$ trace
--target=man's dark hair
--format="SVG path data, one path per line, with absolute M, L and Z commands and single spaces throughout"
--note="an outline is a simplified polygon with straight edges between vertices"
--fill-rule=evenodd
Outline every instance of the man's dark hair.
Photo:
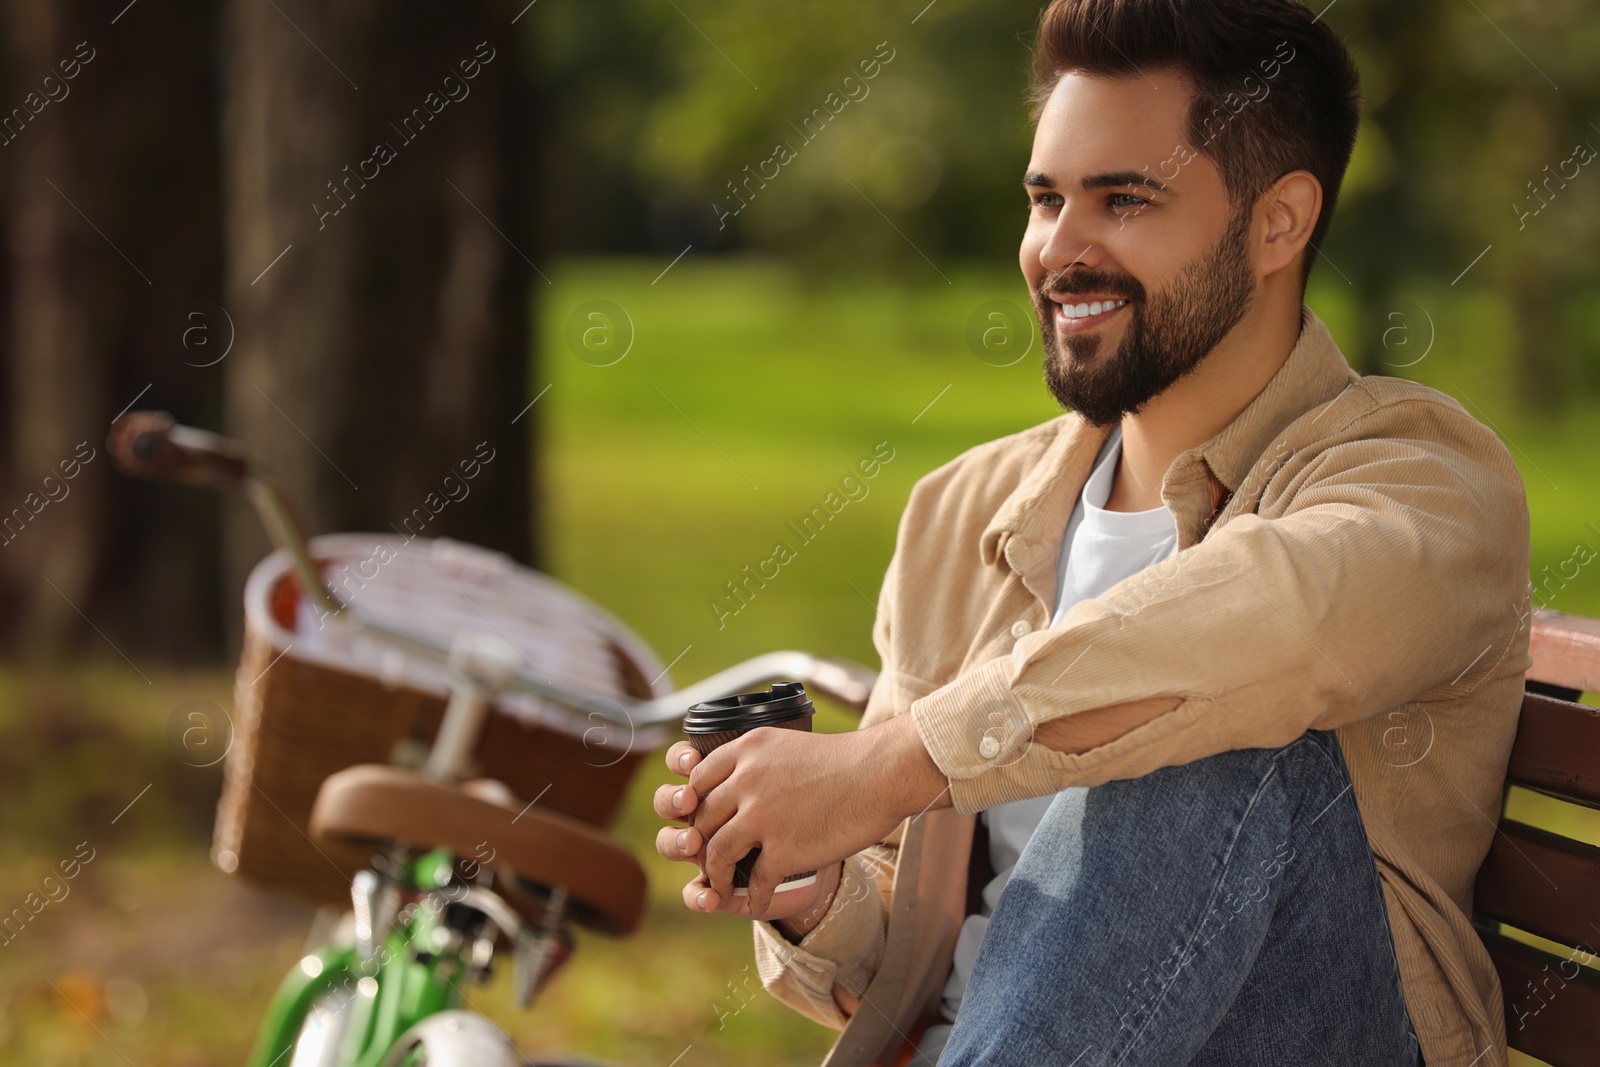
M 1356 141 L 1361 109 L 1360 77 L 1342 40 L 1297 0 L 1054 0 L 1042 15 L 1035 47 L 1031 95 L 1034 121 L 1062 75 L 1071 71 L 1102 77 L 1129 77 L 1157 69 L 1185 74 L 1195 91 L 1188 119 L 1189 147 L 1217 164 L 1236 209 L 1251 206 L 1264 190 L 1284 174 L 1305 169 L 1320 181 L 1324 199 L 1302 264 L 1302 291 L 1330 222 L 1340 186 Z

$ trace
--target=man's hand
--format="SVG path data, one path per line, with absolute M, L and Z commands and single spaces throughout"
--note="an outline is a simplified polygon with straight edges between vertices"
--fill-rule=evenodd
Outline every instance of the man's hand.
M 685 902 L 692 910 L 736 912 L 763 919 L 798 917 L 813 911 L 825 895 L 820 891 L 804 900 L 813 886 L 774 895 L 774 887 L 787 875 L 818 869 L 819 883 L 838 881 L 837 863 L 883 839 L 905 818 L 949 803 L 948 783 L 926 751 L 908 715 L 900 715 L 869 729 L 823 735 L 768 728 L 754 730 L 702 759 L 686 744 L 675 745 L 668 753 L 668 768 L 691 775 L 686 786 L 663 785 L 655 795 L 655 811 L 664 818 L 692 822 L 687 830 L 670 827 L 658 834 L 658 850 L 669 859 L 695 860 L 702 875 L 684 889 Z M 748 898 L 732 897 L 733 864 L 756 846 L 763 850 L 753 869 Z
M 692 910 L 706 912 L 720 911 L 753 919 L 748 896 L 717 895 L 709 889 L 701 859 L 704 840 L 697 828 L 689 826 L 667 826 L 658 832 L 656 844 L 658 853 L 668 860 L 695 863 L 700 869 L 698 876 L 684 886 L 682 893 L 685 906 Z M 778 893 L 762 918 L 775 922 L 788 939 L 796 943 L 820 921 L 830 907 L 841 876 L 841 864 L 833 864 L 819 870 L 814 884 Z M 692 788 L 670 785 L 660 786 L 655 797 L 655 811 L 664 818 L 686 820 L 692 817 L 696 802 Z M 678 742 L 667 751 L 666 762 L 669 770 L 686 777 L 703 757 L 686 742 Z

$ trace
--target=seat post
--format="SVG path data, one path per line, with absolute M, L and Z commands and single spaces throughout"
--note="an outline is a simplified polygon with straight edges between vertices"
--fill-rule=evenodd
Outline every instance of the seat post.
M 458 634 L 452 644 L 449 658 L 452 692 L 439 729 L 422 771 L 424 777 L 438 781 L 459 781 L 469 777 L 493 694 L 501 689 L 523 657 L 510 643 L 495 635 L 465 631 Z

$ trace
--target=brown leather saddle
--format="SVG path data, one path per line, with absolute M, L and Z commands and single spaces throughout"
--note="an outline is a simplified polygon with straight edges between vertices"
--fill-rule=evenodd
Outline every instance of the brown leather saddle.
M 427 779 L 418 771 L 395 766 L 367 764 L 350 767 L 327 777 L 319 792 L 310 819 L 311 834 L 322 840 L 357 842 L 397 841 L 423 851 L 442 847 L 461 857 L 474 858 L 500 871 L 509 871 L 535 886 L 564 889 L 568 896 L 568 913 L 576 923 L 616 936 L 626 936 L 640 924 L 648 888 L 644 870 L 634 855 L 603 831 L 565 815 L 514 798 L 499 784 L 480 781 L 457 784 Z M 535 893 L 503 893 L 530 925 L 543 925 L 544 903 Z

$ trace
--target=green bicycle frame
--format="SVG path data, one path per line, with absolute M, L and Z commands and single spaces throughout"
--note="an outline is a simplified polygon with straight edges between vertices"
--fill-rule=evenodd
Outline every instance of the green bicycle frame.
M 399 1038 L 415 1024 L 433 1014 L 458 1007 L 463 998 L 456 981 L 466 970 L 466 948 L 441 953 L 439 945 L 450 942 L 451 931 L 444 925 L 444 909 L 419 902 L 406 907 L 371 959 L 363 959 L 358 948 L 325 945 L 302 958 L 282 981 L 269 1006 L 248 1063 L 249 1067 L 286 1067 L 313 1005 L 330 993 L 340 992 L 340 1010 L 352 1013 L 344 1030 L 338 1062 L 342 1067 L 378 1067 Z M 442 849 L 422 856 L 405 867 L 407 888 L 436 892 L 449 875 L 453 856 Z

